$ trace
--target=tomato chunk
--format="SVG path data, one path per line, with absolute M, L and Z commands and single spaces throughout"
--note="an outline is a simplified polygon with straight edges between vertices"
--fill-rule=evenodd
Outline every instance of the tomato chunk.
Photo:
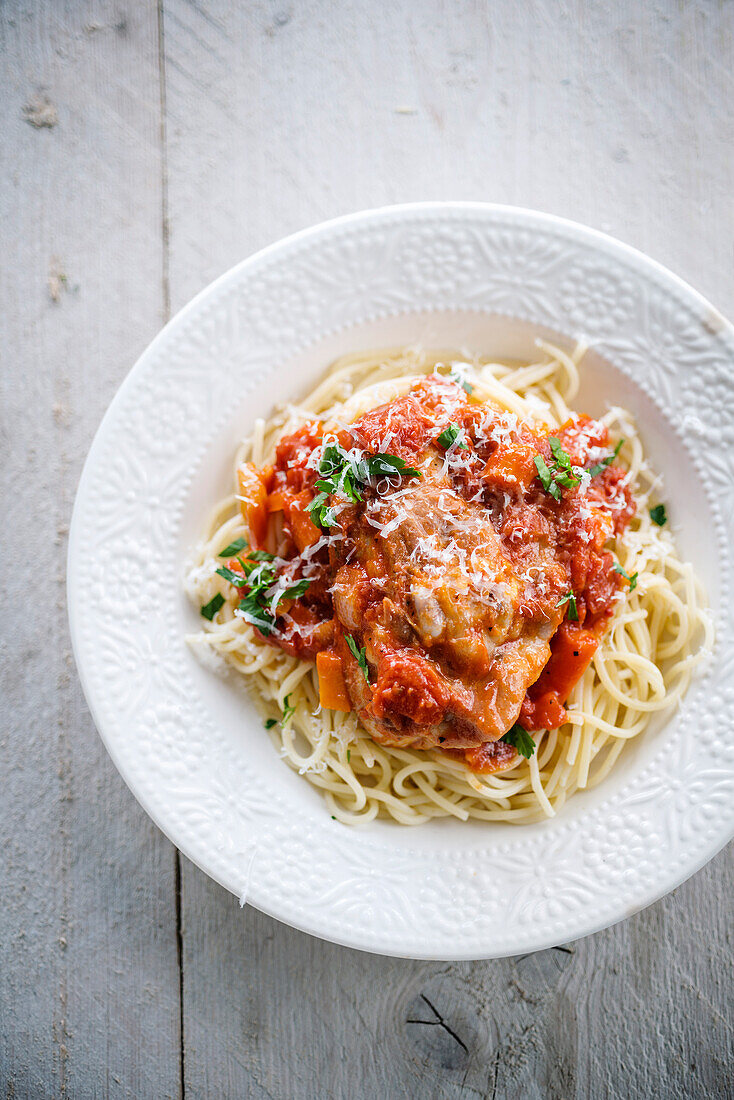
M 269 488 L 279 488 L 284 484 L 296 492 L 309 485 L 313 485 L 318 476 L 316 469 L 307 465 L 315 449 L 322 444 L 322 430 L 318 422 L 309 422 L 289 435 L 282 438 L 276 448 L 276 474 L 277 484 Z
M 598 636 L 577 623 L 566 620 L 559 627 L 551 642 L 551 655 L 538 680 L 528 691 L 522 705 L 519 722 L 525 729 L 557 729 L 566 719 L 565 701 L 587 668 L 598 645 Z
M 499 446 L 487 459 L 483 475 L 483 479 L 488 486 L 494 490 L 507 491 L 520 487 L 527 488 L 532 484 L 537 475 L 535 456 L 543 450 L 538 435 L 524 428 L 511 446 Z
M 381 717 L 389 711 L 406 717 L 417 725 L 429 725 L 440 720 L 446 707 L 447 692 L 445 684 L 434 663 L 417 653 L 406 649 L 386 653 L 382 659 L 379 677 L 373 695 L 373 706 L 375 714 Z
M 517 750 L 511 745 L 501 740 L 485 743 L 477 747 L 464 750 L 464 758 L 467 765 L 473 772 L 480 774 L 489 774 L 505 769 L 513 764 L 517 758 Z
M 586 415 L 581 415 L 572 420 L 566 421 L 556 433 L 563 447 L 568 453 L 573 463 L 582 465 L 586 462 L 589 449 L 605 446 L 608 442 L 608 432 L 606 426 L 601 421 L 595 420 Z

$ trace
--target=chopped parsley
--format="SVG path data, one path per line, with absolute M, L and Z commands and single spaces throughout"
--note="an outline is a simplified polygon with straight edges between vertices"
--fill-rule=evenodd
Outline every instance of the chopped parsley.
M 232 584 L 236 587 L 246 587 L 248 583 L 246 576 L 232 570 L 228 566 L 224 566 L 217 568 L 216 573 Z
M 267 730 L 271 729 L 277 724 L 277 720 L 274 718 L 269 718 L 265 721 L 264 725 Z
M 666 509 L 664 504 L 659 504 L 654 507 L 649 512 L 651 520 L 657 525 L 661 527 L 664 526 L 667 521 Z
M 273 563 L 273 555 L 263 551 L 252 551 L 247 560 L 238 555 L 237 560 L 243 568 L 243 573 L 234 571 L 226 566 L 219 567 L 215 572 L 239 590 L 245 590 L 238 605 L 238 610 L 242 618 L 266 635 L 271 634 L 275 626 L 276 616 L 274 612 L 283 601 L 290 599 L 296 599 L 303 595 L 309 586 L 310 580 L 306 578 L 295 580 L 282 587 L 280 577 Z
M 309 578 L 302 578 L 286 586 L 279 598 L 279 603 L 287 599 L 297 599 L 304 595 L 308 588 L 311 582 Z
M 461 386 L 468 395 L 472 395 L 474 387 L 466 378 L 465 373 L 456 367 L 452 367 L 451 371 L 449 376 L 450 380 Z
M 336 512 L 329 502 L 331 495 L 341 495 L 353 503 L 363 500 L 363 489 L 383 478 L 420 477 L 419 471 L 407 465 L 403 459 L 393 455 L 381 453 L 370 455 L 361 453 L 357 458 L 353 452 L 348 452 L 336 441 L 325 444 L 318 466 L 319 479 L 316 483 L 318 493 L 307 507 L 315 524 L 323 530 L 336 525 Z
M 247 547 L 247 540 L 243 537 L 239 537 L 227 546 L 219 553 L 218 557 L 232 557 L 238 554 Z
M 516 748 L 519 754 L 528 759 L 534 755 L 536 747 L 536 743 L 532 737 L 523 727 L 516 723 L 507 732 L 500 740 Z
M 549 440 L 551 451 L 556 462 L 561 467 L 570 468 L 570 457 L 562 447 L 558 438 L 550 435 Z
M 447 450 L 455 444 L 458 449 L 466 449 L 466 444 L 464 441 L 464 431 L 456 424 L 452 422 L 438 435 L 437 440 L 438 444 L 443 448 Z
M 614 571 L 629 581 L 629 590 L 633 591 L 637 585 L 638 573 L 636 572 L 630 576 L 626 570 L 622 567 L 620 563 L 614 563 Z
M 561 498 L 561 492 L 553 477 L 551 470 L 548 467 L 542 455 L 536 455 L 534 459 L 538 477 L 545 491 L 549 492 L 558 502 Z
M 535 456 L 534 461 L 538 477 L 545 491 L 549 493 L 558 503 L 561 499 L 561 487 L 572 488 L 580 485 L 582 469 L 572 465 L 570 457 L 562 447 L 559 438 L 550 435 L 549 442 L 553 458 L 550 467 L 546 462 L 543 456 L 539 454 Z
M 214 616 L 221 608 L 224 605 L 225 601 L 224 597 L 218 592 L 209 602 L 201 607 L 200 612 L 203 617 L 212 622 Z
M 238 609 L 243 619 L 266 636 L 271 634 L 275 627 L 275 616 L 260 603 L 259 598 L 260 593 L 259 590 L 246 594 L 238 605 Z
M 625 441 L 624 439 L 620 439 L 612 453 L 608 455 L 590 468 L 587 472 L 588 472 L 592 478 L 600 473 L 613 462 L 618 455 Z
M 282 714 L 280 723 L 282 730 L 288 724 L 295 712 L 295 707 L 290 704 L 291 693 L 285 696 Z
M 365 647 L 359 648 L 356 644 L 352 635 L 348 634 L 344 636 L 351 652 L 357 661 L 367 683 L 369 683 L 369 669 L 366 658 L 366 651 Z
M 347 750 L 347 762 L 350 762 L 351 756 L 351 750 Z
M 565 596 L 560 599 L 556 605 L 557 608 L 567 604 L 567 618 L 571 621 L 578 621 L 578 612 L 575 594 L 570 590 Z

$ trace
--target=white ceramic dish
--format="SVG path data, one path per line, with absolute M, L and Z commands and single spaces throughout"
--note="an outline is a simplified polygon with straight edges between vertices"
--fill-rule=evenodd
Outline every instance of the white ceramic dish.
M 664 894 L 710 859 L 734 832 L 734 626 L 731 593 L 734 498 L 734 329 L 692 289 L 642 254 L 581 226 L 534 212 L 475 204 L 421 204 L 373 211 L 338 219 L 282 241 L 243 262 L 206 289 L 169 323 L 130 372 L 99 428 L 82 475 L 71 530 L 68 567 L 70 621 L 77 663 L 94 720 L 117 767 L 148 813 L 183 852 L 232 892 L 287 923 L 336 942 L 381 953 L 431 958 L 476 958 L 526 952 L 585 935 L 629 915 Z M 461 345 L 495 355 L 531 355 L 536 334 L 593 340 L 576 408 L 595 413 L 614 401 L 635 411 L 648 451 L 666 478 L 665 498 L 683 555 L 693 560 L 707 587 L 718 635 L 706 673 L 693 684 L 682 709 L 635 742 L 600 789 L 575 796 L 557 818 L 542 825 L 514 827 L 438 821 L 414 830 L 383 823 L 352 830 L 332 820 L 318 794 L 279 759 L 241 685 L 223 681 L 197 664 L 182 639 L 197 619 L 181 592 L 182 565 L 207 509 L 227 486 L 235 443 L 274 402 L 304 392 L 333 357 L 348 350 L 417 341 L 426 345 Z

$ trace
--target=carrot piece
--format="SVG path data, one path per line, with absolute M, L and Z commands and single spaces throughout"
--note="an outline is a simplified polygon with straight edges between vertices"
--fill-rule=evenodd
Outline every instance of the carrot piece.
M 551 641 L 551 656 L 538 682 L 546 692 L 551 691 L 556 694 L 559 702 L 564 703 L 589 664 L 598 644 L 598 638 L 594 633 L 573 622 L 565 621 L 561 625 Z
M 313 522 L 307 508 L 313 498 L 313 494 L 307 488 L 293 497 L 289 504 L 287 513 L 291 529 L 292 537 L 300 554 L 308 547 L 315 544 L 321 537 L 321 531 Z
M 317 653 L 316 664 L 319 681 L 319 696 L 321 705 L 326 708 L 346 712 L 351 711 L 352 707 L 347 691 L 343 675 L 342 658 L 333 651 L 328 650 Z
M 277 490 L 270 493 L 267 499 L 267 508 L 270 513 L 281 511 L 283 511 L 288 498 L 284 492 L 279 490 Z
M 239 467 L 237 472 L 240 506 L 243 517 L 249 528 L 252 542 L 259 548 L 263 547 L 267 534 L 268 521 L 267 502 L 267 491 L 262 473 L 252 463 L 246 462 Z
M 271 464 L 267 464 L 258 471 L 268 493 L 272 492 L 276 470 L 275 466 Z
M 501 446 L 489 456 L 482 476 L 490 486 L 505 490 L 519 486 L 529 487 L 538 473 L 533 460 L 540 449 L 540 437 L 528 430 L 524 430 L 512 446 Z

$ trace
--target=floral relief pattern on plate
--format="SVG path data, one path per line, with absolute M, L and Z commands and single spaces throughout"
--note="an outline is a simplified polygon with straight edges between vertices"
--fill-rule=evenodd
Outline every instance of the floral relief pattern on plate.
M 707 860 L 730 837 L 734 823 L 734 757 L 727 675 L 734 671 L 734 628 L 730 598 L 734 468 L 728 446 L 734 439 L 734 341 L 731 330 L 702 298 L 650 260 L 599 234 L 545 215 L 473 204 L 430 204 L 358 214 L 292 237 L 246 261 L 214 283 L 172 321 L 139 361 L 103 420 L 84 471 L 75 509 L 69 555 L 69 603 L 75 654 L 94 719 L 116 763 L 139 800 L 176 844 L 208 873 L 261 909 L 318 935 L 368 950 L 436 958 L 489 956 L 526 951 L 573 939 L 621 918 L 667 891 Z M 174 604 L 182 563 L 170 559 L 180 540 L 184 500 L 232 400 L 277 382 L 277 364 L 290 362 L 331 335 L 390 318 L 463 309 L 588 335 L 611 363 L 647 394 L 685 442 L 680 457 L 696 471 L 712 518 L 719 587 L 716 648 L 706 677 L 693 683 L 682 711 L 672 716 L 653 757 L 587 812 L 554 820 L 528 844 L 521 829 L 464 830 L 450 821 L 434 846 L 416 842 L 409 829 L 386 839 L 385 828 L 345 831 L 317 801 L 292 802 L 291 788 L 247 754 L 247 734 L 262 730 L 261 721 L 243 710 L 241 738 L 227 734 L 192 681 Z M 143 611 L 130 614 L 130 604 L 143 591 Z M 647 852 L 638 838 L 643 827 L 650 844 Z M 161 582 L 160 562 L 170 563 Z

